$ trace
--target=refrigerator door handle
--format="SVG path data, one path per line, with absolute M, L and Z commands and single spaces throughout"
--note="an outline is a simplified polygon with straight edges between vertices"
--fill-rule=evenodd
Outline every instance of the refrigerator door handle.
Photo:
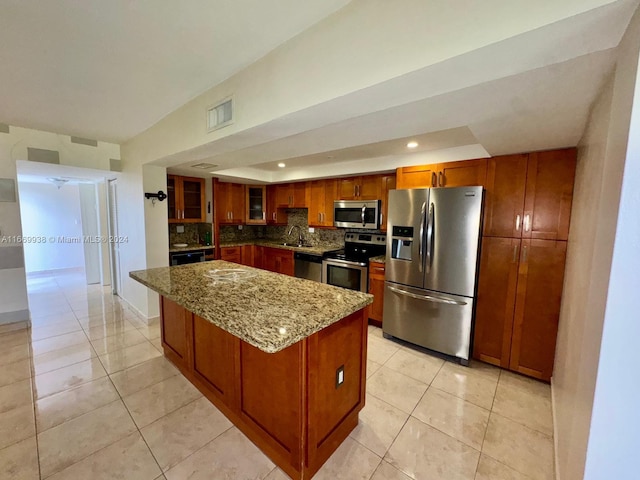
M 409 292 L 390 286 L 388 286 L 389 290 L 402 295 L 419 300 L 428 301 L 436 303 L 442 303 L 452 305 L 461 305 L 459 306 L 467 305 L 467 302 L 455 300 L 447 297 L 441 297 L 430 295 L 421 295 Z
M 434 203 L 431 203 L 429 209 L 429 214 L 427 226 L 427 242 L 426 251 L 427 265 L 426 270 L 428 274 L 431 268 L 432 260 L 433 241 Z
M 423 269 L 424 257 L 424 231 L 425 227 L 426 207 L 426 202 L 422 203 L 421 212 L 420 229 L 419 233 L 420 237 L 419 242 L 419 261 L 418 268 L 421 273 Z

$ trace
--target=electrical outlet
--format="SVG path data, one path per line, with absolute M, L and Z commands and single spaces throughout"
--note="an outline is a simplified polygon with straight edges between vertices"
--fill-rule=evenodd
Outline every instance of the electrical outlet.
M 184 227 L 183 225 L 179 225 L 177 226 L 176 227 L 176 232 L 179 233 L 184 233 Z
M 313 227 L 309 227 L 308 229 L 309 233 L 313 233 L 315 232 L 315 228 Z
M 344 382 L 344 365 L 341 365 L 336 371 L 336 389 L 340 387 Z
M 243 229 L 243 225 L 238 225 L 238 230 L 242 230 Z

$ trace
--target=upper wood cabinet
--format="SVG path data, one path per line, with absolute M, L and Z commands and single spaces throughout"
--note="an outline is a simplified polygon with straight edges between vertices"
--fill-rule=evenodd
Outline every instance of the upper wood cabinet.
M 187 177 L 172 175 L 167 175 L 167 182 L 168 208 L 168 219 L 169 223 L 202 223 L 206 221 L 205 194 L 205 179 L 192 177 Z
M 246 193 L 246 197 L 245 201 L 246 205 L 246 224 L 265 225 L 267 212 L 266 203 L 266 186 L 262 185 L 246 185 L 245 189 Z
M 427 165 L 421 166 L 403 167 L 397 168 L 397 188 L 401 189 L 416 188 L 449 187 L 474 186 L 484 186 L 487 169 L 487 159 L 475 159 L 470 160 Z
M 216 222 L 219 224 L 245 224 L 245 185 L 241 184 L 224 182 L 216 182 L 214 185 L 214 204 L 216 215 Z
M 333 203 L 337 196 L 337 181 L 334 179 L 327 179 L 325 180 L 316 180 L 307 182 L 307 188 L 308 222 L 310 227 L 333 227 Z
M 267 225 L 287 225 L 288 221 L 288 216 L 285 209 L 278 206 L 278 195 L 282 195 L 282 191 L 278 185 L 268 185 L 266 188 L 266 193 Z
M 389 190 L 396 189 L 396 175 L 394 174 L 381 175 L 381 195 L 382 203 L 381 208 L 380 229 L 385 232 L 387 228 L 388 210 L 388 198 Z
M 338 199 L 343 200 L 376 200 L 381 198 L 381 175 L 368 175 L 366 176 L 361 176 L 342 178 L 338 179 Z
M 497 236 L 557 240 L 567 240 L 568 236 L 576 161 L 576 149 L 564 149 L 529 154 L 504 156 L 489 159 L 486 188 L 484 231 L 484 236 Z
M 306 182 L 294 182 L 296 183 L 278 184 L 274 186 L 274 192 L 275 204 L 277 208 L 307 208 L 306 200 L 307 202 L 306 193 Z

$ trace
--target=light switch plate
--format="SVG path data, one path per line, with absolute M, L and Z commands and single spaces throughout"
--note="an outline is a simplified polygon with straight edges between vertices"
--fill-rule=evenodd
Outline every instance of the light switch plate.
M 340 387 L 344 382 L 344 365 L 341 365 L 336 371 L 336 389 Z
M 315 232 L 315 228 L 313 227 L 309 227 L 308 231 L 310 232 L 308 233 L 313 233 Z
M 176 232 L 179 233 L 184 233 L 184 226 L 182 225 L 178 225 L 176 228 Z

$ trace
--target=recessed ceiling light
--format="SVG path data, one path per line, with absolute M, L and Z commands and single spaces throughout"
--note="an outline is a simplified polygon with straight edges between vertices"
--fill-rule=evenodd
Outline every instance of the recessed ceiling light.
M 281 162 L 279 164 L 278 162 L 278 167 L 283 168 L 287 165 L 286 164 Z
M 409 141 L 411 142 L 407 143 L 407 148 L 408 148 L 412 149 L 417 147 L 418 145 L 418 143 L 414 141 Z

